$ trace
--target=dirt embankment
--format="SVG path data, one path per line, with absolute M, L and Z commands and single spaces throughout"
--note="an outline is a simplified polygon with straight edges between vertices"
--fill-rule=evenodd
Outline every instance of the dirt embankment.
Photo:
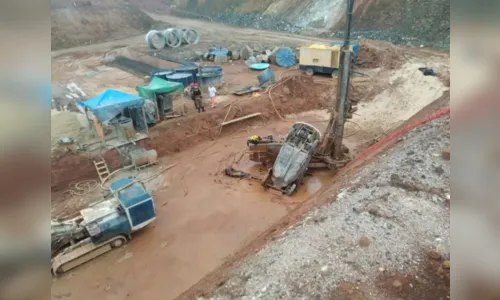
M 54 193 L 68 188 L 69 184 L 84 180 L 95 179 L 97 178 L 97 173 L 93 161 L 102 159 L 99 155 L 93 156 L 86 154 L 72 154 L 66 153 L 61 155 L 53 155 L 51 158 L 51 189 Z M 111 150 L 101 154 L 106 161 L 111 172 L 121 167 L 122 159 L 116 150 Z M 154 147 L 154 141 L 150 140 L 144 140 L 137 142 L 137 145 L 149 149 Z
M 136 7 L 131 5 L 118 5 L 114 6 L 98 5 L 94 5 L 90 1 L 74 6 L 64 6 L 59 3 L 54 3 L 51 12 L 51 33 L 52 51 L 56 50 L 91 44 L 138 35 L 146 32 L 153 27 L 157 26 L 157 22 Z
M 235 103 L 227 115 L 227 108 L 210 111 L 206 113 L 198 115 L 192 115 L 186 118 L 163 123 L 157 126 L 152 133 L 152 137 L 157 143 L 159 155 L 163 155 L 184 150 L 202 141 L 216 137 L 220 129 L 219 125 L 222 120 L 226 119 L 227 121 L 241 117 L 250 114 L 260 112 L 263 116 L 230 125 L 223 128 L 223 133 L 232 132 L 243 129 L 253 122 L 262 122 L 262 118 L 265 120 L 277 119 L 279 117 L 276 111 L 282 116 L 287 114 L 317 109 L 325 108 L 328 101 L 328 93 L 315 90 L 316 85 L 311 78 L 303 76 L 298 76 L 284 79 L 282 83 L 271 89 L 272 103 L 267 94 L 237 103 Z
M 282 116 L 287 114 L 316 109 L 326 108 L 331 92 L 330 88 L 318 89 L 312 78 L 303 76 L 285 78 L 279 85 L 271 89 L 272 103 L 269 99 L 269 94 L 264 94 L 254 98 L 235 103 L 229 113 L 227 108 L 222 108 L 163 122 L 150 129 L 151 139 L 140 141 L 139 146 L 149 149 L 154 148 L 160 157 L 187 149 L 203 141 L 213 139 L 219 134 L 221 120 L 230 120 L 254 113 L 261 112 L 262 116 L 226 126 L 222 129 L 222 134 L 230 133 L 247 128 L 250 124 L 279 118 L 277 112 Z M 93 163 L 93 158 L 87 155 L 67 154 L 63 156 L 53 156 L 51 165 L 52 183 L 52 191 L 66 189 L 70 183 L 90 179 L 95 179 L 97 175 Z M 120 157 L 116 151 L 112 150 L 103 155 L 111 169 L 120 164 Z

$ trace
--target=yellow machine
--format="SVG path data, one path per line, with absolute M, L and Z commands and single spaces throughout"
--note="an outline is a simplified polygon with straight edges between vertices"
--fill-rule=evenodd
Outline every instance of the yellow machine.
M 309 44 L 307 45 L 303 45 L 300 49 L 299 69 L 306 72 L 305 73 L 311 76 L 316 73 L 325 74 L 331 74 L 332 76 L 336 74 L 340 64 L 340 56 L 342 45 L 313 44 Z M 355 45 L 350 45 L 351 51 L 356 53 Z

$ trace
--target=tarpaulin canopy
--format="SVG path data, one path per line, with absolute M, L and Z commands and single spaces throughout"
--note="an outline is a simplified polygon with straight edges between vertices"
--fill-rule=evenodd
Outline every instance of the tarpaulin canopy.
M 138 85 L 136 89 L 141 97 L 149 99 L 155 99 L 155 95 L 159 94 L 168 93 L 182 93 L 184 87 L 182 83 L 176 82 L 167 81 L 157 77 L 153 77 L 149 84 L 145 85 Z
M 143 98 L 139 96 L 130 94 L 117 90 L 107 89 L 107 90 L 95 97 L 85 101 L 78 102 L 78 105 L 85 107 L 92 111 L 99 121 L 107 121 L 115 117 L 120 113 L 127 107 L 141 107 L 144 103 Z

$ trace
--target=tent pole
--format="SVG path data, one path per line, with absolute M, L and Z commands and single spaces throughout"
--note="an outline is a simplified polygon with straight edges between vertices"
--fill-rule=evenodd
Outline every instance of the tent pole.
M 148 136 L 149 138 L 149 133 L 147 121 L 145 113 L 144 104 L 142 107 L 142 112 L 145 125 L 146 133 Z
M 105 139 L 104 126 L 102 131 L 103 133 L 103 135 L 101 137 L 102 143 L 105 148 L 106 146 L 106 140 Z
M 158 97 L 156 93 L 154 95 L 156 107 L 157 115 L 157 121 L 160 122 L 160 114 L 158 101 Z

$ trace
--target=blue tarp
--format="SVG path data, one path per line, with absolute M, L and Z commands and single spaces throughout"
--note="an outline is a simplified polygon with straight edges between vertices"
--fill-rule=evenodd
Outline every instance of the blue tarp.
M 141 96 L 129 94 L 118 90 L 107 89 L 107 90 L 95 97 L 85 101 L 78 102 L 82 107 L 86 107 L 95 114 L 99 121 L 103 122 L 111 119 L 115 117 L 122 112 L 124 108 L 129 107 L 135 108 L 140 107 L 145 103 Z

